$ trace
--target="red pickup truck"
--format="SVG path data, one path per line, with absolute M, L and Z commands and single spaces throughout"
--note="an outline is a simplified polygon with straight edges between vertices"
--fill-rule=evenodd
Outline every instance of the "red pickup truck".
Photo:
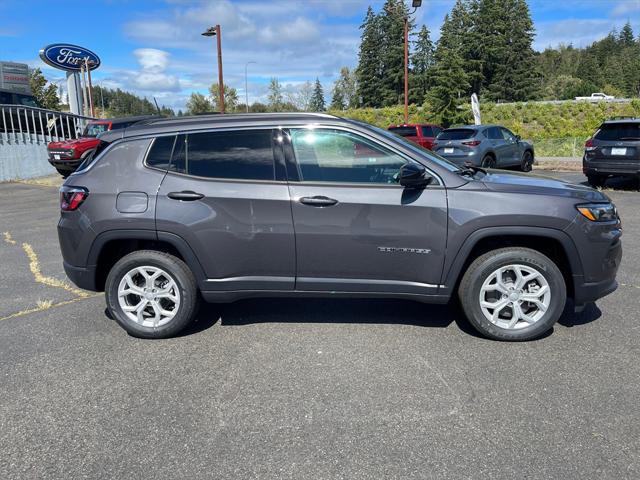
M 80 137 L 76 139 L 72 139 L 59 142 L 52 142 L 47 145 L 49 163 L 65 178 L 76 170 L 81 163 L 96 149 L 100 142 L 97 137 L 100 133 L 111 130 L 125 128 L 135 123 L 145 120 L 159 117 L 148 115 L 143 116 L 114 119 L 102 119 L 89 121 Z
M 428 149 L 432 149 L 435 138 L 443 129 L 442 127 L 432 124 L 401 124 L 397 125 L 392 125 L 388 127 L 388 130 L 409 140 L 419 145 Z

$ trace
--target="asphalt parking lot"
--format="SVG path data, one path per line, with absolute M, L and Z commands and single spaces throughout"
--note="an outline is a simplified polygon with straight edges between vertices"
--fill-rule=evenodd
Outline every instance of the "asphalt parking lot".
M 340 300 L 253 300 L 202 309 L 197 323 L 183 337 L 149 342 L 130 337 L 105 315 L 104 296 L 80 292 L 65 283 L 55 228 L 58 217 L 57 188 L 13 183 L 0 185 L 0 370 L 0 478 L 289 478 L 293 479 L 436 478 L 640 478 L 640 194 L 636 187 L 617 182 L 609 193 L 622 213 L 624 254 L 618 291 L 577 315 L 567 310 L 551 334 L 537 341 L 519 344 L 493 342 L 476 337 L 455 306 L 431 306 L 402 301 Z M 585 182 L 581 173 L 555 174 L 570 181 Z

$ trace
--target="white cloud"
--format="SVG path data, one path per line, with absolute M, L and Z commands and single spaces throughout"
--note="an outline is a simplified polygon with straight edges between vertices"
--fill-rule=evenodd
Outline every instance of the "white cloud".
M 618 3 L 611 11 L 611 17 L 621 17 L 638 12 L 640 12 L 640 0 L 628 0 Z
M 169 53 L 165 51 L 151 48 L 141 48 L 135 50 L 133 52 L 137 59 L 143 70 L 150 72 L 160 72 L 165 71 L 169 63 Z

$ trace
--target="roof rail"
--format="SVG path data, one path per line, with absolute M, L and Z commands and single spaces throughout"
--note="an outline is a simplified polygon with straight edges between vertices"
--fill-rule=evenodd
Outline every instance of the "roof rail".
M 633 116 L 614 116 L 604 120 L 607 121 L 626 120 L 640 120 L 640 118 Z

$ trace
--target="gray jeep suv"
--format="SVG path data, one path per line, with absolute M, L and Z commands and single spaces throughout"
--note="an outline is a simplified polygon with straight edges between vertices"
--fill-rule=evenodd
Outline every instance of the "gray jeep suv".
M 71 175 L 61 188 L 61 216 L 58 228 L 66 273 L 78 287 L 105 292 L 109 313 L 132 335 L 148 338 L 172 337 L 194 319 L 199 301 L 226 302 L 257 296 L 329 296 L 402 298 L 429 303 L 447 303 L 456 293 L 470 322 L 486 337 L 504 340 L 530 340 L 548 331 L 560 316 L 570 295 L 578 309 L 615 290 L 621 254 L 621 224 L 615 208 L 605 194 L 584 186 L 515 173 L 458 166 L 398 136 L 372 126 L 323 114 L 251 114 L 205 116 L 152 120 L 103 135 L 96 154 Z

